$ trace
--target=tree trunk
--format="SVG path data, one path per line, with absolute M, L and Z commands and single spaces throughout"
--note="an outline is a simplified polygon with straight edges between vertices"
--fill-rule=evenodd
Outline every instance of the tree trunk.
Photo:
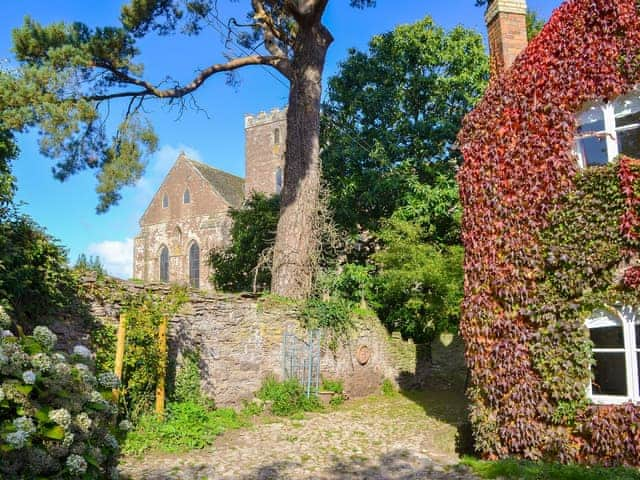
M 291 298 L 306 298 L 311 292 L 317 258 L 319 239 L 317 224 L 321 169 L 319 156 L 320 110 L 322 88 L 321 81 L 327 49 L 334 38 L 319 21 L 314 25 L 300 28 L 295 48 L 287 117 L 287 131 L 283 188 L 281 194 L 281 208 L 275 242 L 272 273 L 272 293 Z

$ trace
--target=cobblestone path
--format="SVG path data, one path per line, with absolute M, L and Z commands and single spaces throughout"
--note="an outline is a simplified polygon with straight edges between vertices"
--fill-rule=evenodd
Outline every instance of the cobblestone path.
M 457 466 L 458 459 L 455 449 L 458 428 L 464 406 L 459 394 L 451 392 L 424 392 L 407 396 L 399 394 L 393 397 L 377 396 L 351 402 L 336 410 L 321 413 L 307 414 L 303 420 L 280 419 L 267 421 L 241 430 L 229 432 L 219 437 L 212 447 L 179 455 L 153 454 L 137 458 L 125 458 L 122 463 L 122 475 L 133 480 L 152 480 L 167 479 L 186 480 L 227 479 L 248 480 L 289 479 L 340 480 L 344 479 L 395 480 L 425 479 L 442 480 L 476 480 L 464 467 Z

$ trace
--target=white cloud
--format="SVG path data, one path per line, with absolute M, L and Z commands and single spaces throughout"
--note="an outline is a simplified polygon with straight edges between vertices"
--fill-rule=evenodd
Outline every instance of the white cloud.
M 128 238 L 123 241 L 115 241 L 109 240 L 90 244 L 87 248 L 88 255 L 93 256 L 99 256 L 102 263 L 105 267 L 107 273 L 113 276 L 121 278 L 128 279 L 132 277 L 133 249 L 133 238 Z

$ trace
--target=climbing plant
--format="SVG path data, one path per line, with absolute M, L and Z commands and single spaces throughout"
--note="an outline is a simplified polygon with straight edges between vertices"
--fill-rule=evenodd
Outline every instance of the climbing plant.
M 517 455 L 534 459 L 552 457 L 567 461 L 639 464 L 640 438 L 631 425 L 640 410 L 635 406 L 583 407 L 591 362 L 590 345 L 584 323 L 586 315 L 601 302 L 620 300 L 637 304 L 636 270 L 624 267 L 638 252 L 636 239 L 638 211 L 635 197 L 637 169 L 630 160 L 622 159 L 619 164 L 578 173 L 572 147 L 576 131 L 575 115 L 589 101 L 610 100 L 631 90 L 639 82 L 640 18 L 635 0 L 569 0 L 556 10 L 546 27 L 540 32 L 510 70 L 493 79 L 481 104 L 466 118 L 459 139 L 465 162 L 458 175 L 463 209 L 462 235 L 465 248 L 465 292 L 460 330 L 466 341 L 466 354 L 470 372 L 471 419 L 477 448 L 490 458 Z

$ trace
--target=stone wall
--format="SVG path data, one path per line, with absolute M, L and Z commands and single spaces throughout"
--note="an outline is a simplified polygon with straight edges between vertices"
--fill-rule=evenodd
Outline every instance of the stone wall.
M 262 112 L 257 115 L 245 115 L 245 192 L 248 197 L 253 192 L 261 192 L 269 195 L 278 193 L 276 183 L 276 173 L 279 167 L 282 173 L 284 166 L 284 158 L 286 134 L 286 108 L 282 110 L 275 109 L 268 113 Z
M 203 391 L 220 405 L 239 405 L 243 399 L 250 399 L 260 387 L 264 378 L 270 375 L 282 376 L 282 338 L 285 331 L 293 332 L 302 337 L 306 335 L 300 326 L 297 309 L 289 304 L 268 298 L 225 294 L 206 294 L 191 290 L 189 301 L 170 322 L 170 355 L 179 365 L 183 354 L 190 349 L 200 353 Z M 362 396 L 380 391 L 381 382 L 386 378 L 405 388 L 417 388 L 429 381 L 429 372 L 433 370 L 429 360 L 430 349 L 388 334 L 386 330 L 374 316 L 358 318 L 356 331 L 334 351 L 323 344 L 321 355 L 321 372 L 323 377 L 344 380 L 346 393 L 352 397 Z M 130 297 L 146 290 L 158 295 L 168 294 L 170 286 L 160 284 L 144 285 L 110 279 L 98 283 L 93 277 L 84 280 L 91 316 L 97 321 L 115 325 L 122 308 Z M 90 322 L 72 322 L 69 317 L 51 327 L 67 342 L 63 347 L 69 349 L 77 342 L 87 343 L 89 336 L 87 329 Z

